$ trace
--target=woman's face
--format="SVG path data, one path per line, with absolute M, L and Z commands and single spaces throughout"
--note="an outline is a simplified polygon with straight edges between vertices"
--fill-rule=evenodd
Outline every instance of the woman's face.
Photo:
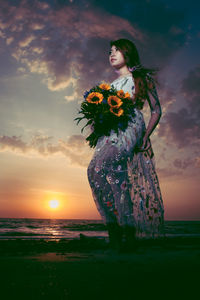
M 125 64 L 124 56 L 123 55 L 121 51 L 114 45 L 111 48 L 110 52 L 109 50 L 109 61 L 112 67 L 116 68 L 117 69 L 118 69 L 124 66 Z

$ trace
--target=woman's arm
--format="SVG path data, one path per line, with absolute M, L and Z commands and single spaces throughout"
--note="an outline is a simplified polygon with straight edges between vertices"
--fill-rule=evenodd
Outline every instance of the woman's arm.
M 154 82 L 152 82 L 152 87 L 147 95 L 147 100 L 149 104 L 151 113 L 151 117 L 149 121 L 149 123 L 146 130 L 146 136 L 149 137 L 159 122 L 160 119 L 162 114 L 162 111 L 159 99 L 157 92 L 156 87 Z
M 149 91 L 148 95 L 147 96 L 147 100 L 149 104 L 151 113 L 151 117 L 147 126 L 145 134 L 143 138 L 143 143 L 141 149 L 141 150 L 145 151 L 146 150 L 150 147 L 150 142 L 149 144 L 148 140 L 151 134 L 154 130 L 159 122 L 160 119 L 162 114 L 162 111 L 159 99 L 156 88 L 154 82 L 152 82 L 152 87 Z

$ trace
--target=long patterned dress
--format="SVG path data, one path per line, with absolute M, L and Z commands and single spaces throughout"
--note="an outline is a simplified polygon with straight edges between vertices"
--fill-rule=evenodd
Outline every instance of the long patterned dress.
M 141 145 L 146 127 L 142 112 L 135 107 L 135 113 L 130 120 L 126 131 L 119 130 L 118 136 L 113 130 L 109 136 L 102 136 L 98 141 L 91 161 L 87 169 L 88 179 L 96 206 L 102 218 L 104 224 L 113 223 L 117 223 L 122 226 L 128 225 L 136 227 L 136 237 L 159 237 L 165 235 L 164 228 L 164 208 L 158 179 L 155 168 L 155 161 L 152 146 L 149 151 L 139 152 L 135 151 L 136 147 Z M 115 80 L 110 84 L 118 90 L 123 89 L 124 92 L 128 92 L 133 96 L 135 89 L 134 78 L 129 74 Z M 158 112 L 161 110 L 156 91 L 154 91 L 152 100 L 149 96 L 151 113 Z

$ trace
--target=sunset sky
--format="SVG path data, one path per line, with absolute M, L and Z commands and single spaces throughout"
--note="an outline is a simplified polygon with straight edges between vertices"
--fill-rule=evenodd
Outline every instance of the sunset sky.
M 73 119 L 76 117 L 85 90 L 102 81 L 112 82 L 117 76 L 109 64 L 108 58 L 110 47 L 110 40 L 125 38 L 132 40 L 138 48 L 142 64 L 148 67 L 159 67 L 159 84 L 157 88 L 163 113 L 159 124 L 151 136 L 156 162 L 156 167 L 164 203 L 166 220 L 200 220 L 200 84 L 200 34 L 199 17 L 200 5 L 196 1 L 174 0 L 100 0 L 56 0 L 46 1 L 23 0 L 0 0 L 0 163 L 1 167 L 0 178 L 0 217 L 88 219 L 101 219 L 93 200 L 87 177 L 87 167 L 94 152 L 85 142 L 85 135 L 80 132 L 82 125 L 77 126 Z M 143 112 L 147 125 L 150 114 L 147 104 Z M 56 200 L 60 203 L 57 208 L 50 207 L 49 201 Z

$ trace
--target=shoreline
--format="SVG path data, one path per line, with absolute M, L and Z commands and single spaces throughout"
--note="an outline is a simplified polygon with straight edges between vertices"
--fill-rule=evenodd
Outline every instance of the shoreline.
M 153 299 L 170 298 L 175 294 L 180 299 L 184 298 L 193 299 L 198 292 L 199 273 L 200 263 L 200 238 L 168 238 L 153 240 L 140 241 L 140 245 L 136 252 L 119 254 L 115 253 L 107 253 L 108 244 L 106 239 L 90 238 L 81 236 L 83 238 L 74 240 L 48 241 L 42 240 L 38 241 L 32 240 L 0 240 L 1 292 L 1 299 L 5 300 L 16 299 L 28 299 L 35 300 L 46 299 L 50 300 L 99 299 L 133 299 L 138 296 L 140 300 L 152 296 Z
M 108 243 L 109 239 L 107 237 L 103 238 L 95 237 L 90 237 L 80 234 L 80 238 L 68 239 L 53 240 L 37 239 L 24 239 L 20 238 L 14 239 L 0 239 L 0 255 L 18 254 L 35 253 L 43 253 L 54 252 L 58 253 L 73 252 L 79 252 L 106 251 L 108 248 Z M 177 237 L 171 236 L 173 237 L 163 237 L 152 239 L 138 239 L 138 249 L 144 250 L 145 249 L 159 249 L 163 251 L 174 250 L 183 248 L 200 249 L 200 236 L 181 236 Z

